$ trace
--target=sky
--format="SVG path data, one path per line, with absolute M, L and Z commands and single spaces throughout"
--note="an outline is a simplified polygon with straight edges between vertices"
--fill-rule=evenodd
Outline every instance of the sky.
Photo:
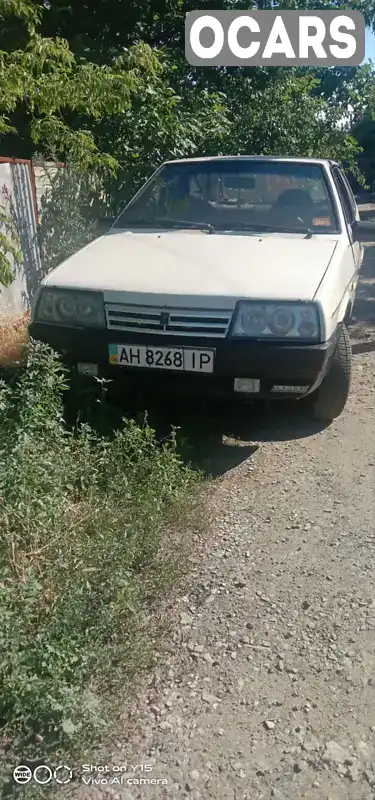
M 372 31 L 368 30 L 366 32 L 366 50 L 365 61 L 371 60 L 375 65 L 375 35 Z

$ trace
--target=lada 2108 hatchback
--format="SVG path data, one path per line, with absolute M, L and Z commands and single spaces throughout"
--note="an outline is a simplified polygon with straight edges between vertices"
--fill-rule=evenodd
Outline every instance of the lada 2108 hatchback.
M 375 226 L 360 221 L 357 205 L 343 170 L 333 161 L 316 159 L 236 156 L 177 160 L 164 163 L 142 187 L 108 231 L 62 263 L 41 281 L 33 304 L 30 331 L 32 338 L 44 341 L 63 354 L 65 362 L 81 373 L 123 381 L 126 392 L 138 388 L 221 397 L 310 399 L 314 416 L 330 422 L 343 411 L 349 391 L 351 371 L 351 348 L 347 328 L 352 312 L 365 241 L 375 241 Z

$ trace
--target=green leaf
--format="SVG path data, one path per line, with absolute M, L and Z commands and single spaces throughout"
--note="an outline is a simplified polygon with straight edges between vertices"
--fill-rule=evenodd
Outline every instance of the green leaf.
M 64 719 L 62 722 L 62 729 L 64 733 L 70 736 L 72 735 L 76 732 L 77 728 L 72 721 L 72 720 L 68 719 Z

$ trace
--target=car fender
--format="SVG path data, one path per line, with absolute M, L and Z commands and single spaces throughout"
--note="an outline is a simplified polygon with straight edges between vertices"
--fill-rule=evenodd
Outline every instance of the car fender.
M 348 310 L 353 306 L 358 278 L 358 270 L 354 262 L 351 248 L 344 242 L 340 242 L 321 282 L 314 297 L 314 301 L 320 306 L 321 315 L 324 320 L 323 331 L 325 342 L 331 337 L 338 325 L 343 323 L 347 315 Z

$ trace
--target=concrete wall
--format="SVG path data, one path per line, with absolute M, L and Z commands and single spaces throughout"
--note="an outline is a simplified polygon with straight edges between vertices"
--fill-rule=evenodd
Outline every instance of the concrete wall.
M 20 314 L 27 309 L 27 289 L 26 278 L 22 268 L 17 270 L 16 280 L 7 288 L 0 286 L 0 315 L 15 315 Z M 6 214 L 10 216 L 11 210 L 11 205 L 8 200 L 4 196 L 4 189 L 11 198 L 13 195 L 13 178 L 11 164 L 0 164 L 0 176 L 1 204 Z M 3 233 L 6 232 L 4 226 L 0 225 Z
M 15 281 L 7 289 L 0 285 L 0 314 L 14 316 L 24 312 L 29 306 L 31 298 L 40 278 L 41 271 L 39 251 L 37 239 L 37 222 L 35 204 L 35 195 L 30 165 L 26 162 L 11 161 L 8 163 L 0 162 L 0 201 L 6 214 L 11 217 L 19 235 L 22 257 L 22 263 L 15 266 Z M 6 232 L 3 224 L 2 232 Z
M 41 201 L 43 196 L 47 193 L 51 186 L 54 177 L 61 167 L 56 165 L 54 162 L 33 162 L 33 169 L 35 180 L 36 195 L 39 214 L 41 211 Z

